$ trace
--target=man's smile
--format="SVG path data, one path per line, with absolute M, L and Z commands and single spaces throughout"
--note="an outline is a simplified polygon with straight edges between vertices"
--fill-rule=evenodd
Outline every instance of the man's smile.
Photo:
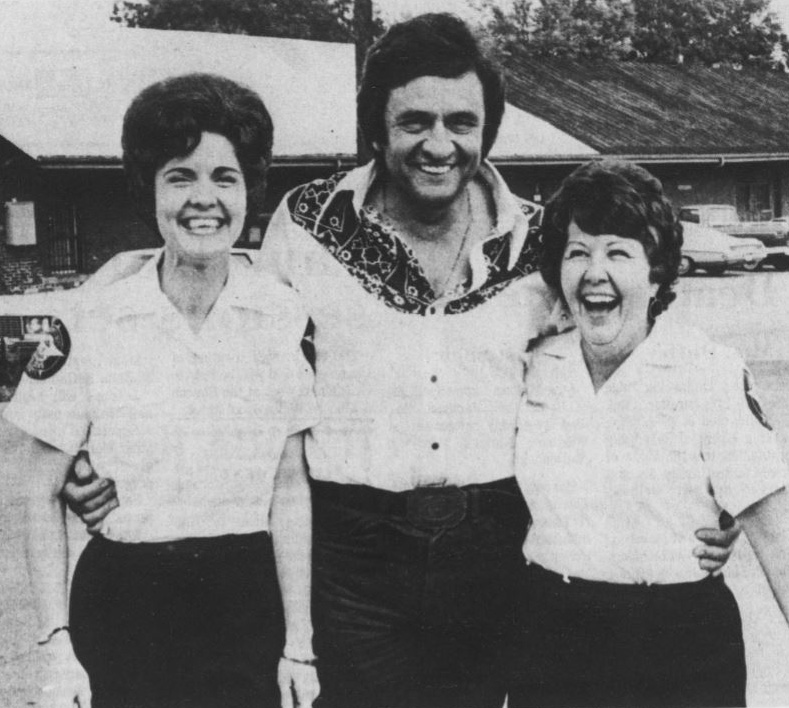
M 441 164 L 437 165 L 433 164 L 425 164 L 421 163 L 416 165 L 416 168 L 430 175 L 439 176 L 447 174 L 456 165 L 452 164 Z

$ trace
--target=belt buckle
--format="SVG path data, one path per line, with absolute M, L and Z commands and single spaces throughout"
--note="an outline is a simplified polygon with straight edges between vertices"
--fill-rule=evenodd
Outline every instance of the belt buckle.
M 426 530 L 436 530 L 453 528 L 459 524 L 465 519 L 467 506 L 466 495 L 458 486 L 446 487 L 419 487 L 409 491 L 407 499 L 406 514 L 408 520 L 413 526 Z

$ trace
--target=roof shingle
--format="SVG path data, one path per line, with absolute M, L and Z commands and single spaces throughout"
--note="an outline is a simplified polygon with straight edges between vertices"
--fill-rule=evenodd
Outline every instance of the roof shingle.
M 604 154 L 615 155 L 654 154 L 725 154 L 789 152 L 789 76 L 783 73 L 753 68 L 735 69 L 731 67 L 671 66 L 629 62 L 603 61 L 581 63 L 577 61 L 522 59 L 508 67 L 508 100 L 516 106 L 541 118 Z

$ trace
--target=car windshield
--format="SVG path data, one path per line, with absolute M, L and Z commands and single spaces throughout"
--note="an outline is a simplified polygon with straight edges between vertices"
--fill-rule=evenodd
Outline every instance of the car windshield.
M 709 224 L 713 226 L 736 223 L 739 221 L 736 211 L 734 207 L 726 206 L 709 208 Z

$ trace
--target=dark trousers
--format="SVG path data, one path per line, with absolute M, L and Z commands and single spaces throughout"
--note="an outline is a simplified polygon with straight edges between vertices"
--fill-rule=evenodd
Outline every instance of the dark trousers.
M 745 706 L 745 663 L 740 616 L 735 599 L 721 577 L 670 585 L 624 585 L 563 578 L 536 565 L 523 565 L 518 624 L 520 633 L 508 708 L 603 706 L 636 708 L 640 706 Z
M 90 677 L 94 708 L 278 708 L 280 704 L 276 675 L 284 634 L 281 604 L 270 537 L 265 532 L 249 535 L 187 540 L 170 543 L 124 544 L 97 537 L 90 541 L 77 565 L 71 594 L 70 623 L 74 649 Z
M 425 502 L 422 491 L 394 493 L 363 486 L 313 482 L 314 546 L 314 617 L 321 688 L 320 708 L 501 708 L 506 691 L 505 656 L 511 638 L 517 571 L 522 564 L 522 548 L 529 514 L 513 478 L 489 484 L 447 488 Z M 434 519 L 451 516 L 444 525 Z

